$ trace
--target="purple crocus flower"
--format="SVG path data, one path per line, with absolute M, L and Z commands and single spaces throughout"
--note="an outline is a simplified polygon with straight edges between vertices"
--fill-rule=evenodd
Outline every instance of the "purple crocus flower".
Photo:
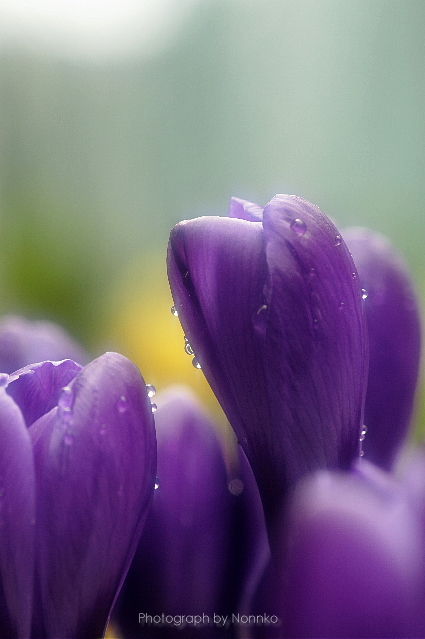
M 29 364 L 48 360 L 57 361 L 69 358 L 83 365 L 89 362 L 87 354 L 60 326 L 48 321 L 32 321 L 22 317 L 13 315 L 3 316 L 0 322 L 0 372 L 9 374 Z
M 234 628 L 231 622 L 232 613 L 245 609 L 253 591 L 258 573 L 268 555 L 268 547 L 261 504 L 252 471 L 243 456 L 236 460 L 229 452 L 226 464 L 217 429 L 190 392 L 182 386 L 165 391 L 156 399 L 158 406 L 155 416 L 158 445 L 158 482 L 153 501 L 139 545 L 114 612 L 113 617 L 126 639 L 147 638 L 200 637 L 221 639 L 234 636 Z
M 5 638 L 29 639 L 90 639 L 102 637 L 111 607 L 123 580 L 136 547 L 153 492 L 156 472 L 156 444 L 151 404 L 138 369 L 127 359 L 115 353 L 106 353 L 83 368 L 71 360 L 30 365 L 9 376 L 1 375 L 0 403 L 0 635 Z
M 336 228 L 317 207 L 298 197 L 278 195 L 262 210 L 259 206 L 232 199 L 229 218 L 205 217 L 179 223 L 171 233 L 168 257 L 169 280 L 176 308 L 188 340 L 210 384 L 221 404 L 253 468 L 269 523 L 275 518 L 289 486 L 305 474 L 319 468 L 348 468 L 359 451 L 367 373 L 367 337 L 362 308 L 362 289 L 352 257 Z
M 226 413 L 255 473 L 271 532 L 272 556 L 252 609 L 268 599 L 282 619 L 281 629 L 260 635 L 274 637 L 423 637 L 425 590 L 424 480 L 412 491 L 360 457 L 364 455 L 387 470 L 391 468 L 405 436 L 410 421 L 417 379 L 420 343 L 419 314 L 414 291 L 406 267 L 385 239 L 366 230 L 349 230 L 345 235 L 350 251 L 336 228 L 317 207 L 296 196 L 276 196 L 265 208 L 235 198 L 231 202 L 229 218 L 207 217 L 179 223 L 171 233 L 168 257 L 169 278 L 175 306 L 194 355 L 194 364 L 201 367 Z M 425 478 L 424 463 L 410 476 Z

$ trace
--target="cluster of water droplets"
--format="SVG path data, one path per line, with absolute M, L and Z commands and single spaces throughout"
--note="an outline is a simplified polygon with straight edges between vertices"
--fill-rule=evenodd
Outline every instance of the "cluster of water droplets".
M 155 396 L 156 392 L 156 388 L 151 384 L 146 384 L 146 390 L 147 396 L 151 399 Z M 157 405 L 156 404 L 151 402 L 151 407 L 152 413 L 155 413 L 157 409 Z
M 367 426 L 365 425 L 363 425 L 359 439 L 360 445 L 360 457 L 362 457 L 364 456 L 364 452 L 362 447 L 367 431 Z
M 198 360 L 194 354 L 194 351 L 187 337 L 185 335 L 184 340 L 185 342 L 184 347 L 185 353 L 193 357 L 192 361 L 192 365 L 197 369 L 201 369 L 201 366 Z M 178 312 L 174 304 L 171 308 L 171 314 L 176 317 L 178 317 Z

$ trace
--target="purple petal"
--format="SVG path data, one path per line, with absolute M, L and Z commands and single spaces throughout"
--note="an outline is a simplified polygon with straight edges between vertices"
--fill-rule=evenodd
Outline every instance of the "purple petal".
M 33 600 L 34 548 L 35 501 L 35 484 L 33 455 L 30 439 L 20 410 L 9 396 L 5 393 L 4 388 L 0 388 L 0 607 L 0 636 L 5 639 L 27 639 L 30 635 Z
M 138 612 L 149 615 L 208 615 L 212 621 L 214 615 L 231 615 L 237 608 L 248 576 L 255 579 L 257 534 L 261 523 L 261 505 L 249 486 L 249 477 L 244 468 L 242 476 L 236 472 L 228 478 L 220 444 L 214 427 L 192 396 L 183 388 L 175 388 L 158 397 L 158 409 L 155 415 L 158 441 L 158 486 L 136 556 L 124 585 L 117 614 L 124 636 L 176 637 L 176 625 L 163 626 L 150 623 L 139 625 Z M 211 623 L 199 630 L 187 625 L 182 631 L 183 637 L 224 637 L 229 631 Z M 260 508 L 253 515 L 253 507 Z
M 27 366 L 9 376 L 9 382 L 6 391 L 19 406 L 28 427 L 40 417 L 56 406 L 63 388 L 69 384 L 83 367 L 71 360 L 64 360 L 59 362 L 52 362 L 48 361 Z
M 260 222 L 262 221 L 264 208 L 258 205 L 251 202 L 234 197 L 231 197 L 228 213 L 228 217 L 242 219 L 247 221 Z
M 156 451 L 154 425 L 150 401 L 138 369 L 127 359 L 115 353 L 107 353 L 85 367 L 62 393 L 57 407 L 34 423 L 29 430 L 33 440 L 37 479 L 37 578 L 43 619 L 36 619 L 36 630 L 41 636 L 77 639 L 102 636 L 111 606 L 124 577 L 136 547 L 153 491 L 156 471 Z
M 285 530 L 289 543 L 284 550 L 284 575 L 289 585 L 282 590 L 282 600 L 287 602 L 284 617 L 286 621 L 286 637 L 369 637 L 423 637 L 423 575 L 424 567 L 423 540 L 418 519 L 404 491 L 397 483 L 374 468 L 362 465 L 364 469 L 355 474 L 344 475 L 322 471 L 299 487 L 295 494 L 288 524 Z
M 212 217 L 200 218 L 177 225 L 171 233 L 168 262 L 170 285 L 182 325 L 206 376 L 227 415 L 254 470 L 267 516 L 271 517 L 281 503 L 288 486 L 303 474 L 318 467 L 345 468 L 359 452 L 358 440 L 363 420 L 362 410 L 366 385 L 367 362 L 360 286 L 352 259 L 336 228 L 317 207 L 295 196 L 277 196 L 266 206 L 262 224 L 238 219 Z
M 56 361 L 67 359 L 72 359 L 82 364 L 88 363 L 88 359 L 86 354 L 80 346 L 60 327 L 53 323 L 45 321 L 30 321 L 24 318 L 16 316 L 5 316 L 0 323 L 0 372 L 10 373 L 30 364 L 47 360 Z
M 370 354 L 369 367 L 369 377 L 365 409 L 365 423 L 368 430 L 363 446 L 366 457 L 386 469 L 390 468 L 399 449 L 405 438 L 411 419 L 418 376 L 420 353 L 420 321 L 418 304 L 411 277 L 406 265 L 386 238 L 365 229 L 348 229 L 343 235 L 353 256 L 365 294 L 364 307 L 369 335 Z

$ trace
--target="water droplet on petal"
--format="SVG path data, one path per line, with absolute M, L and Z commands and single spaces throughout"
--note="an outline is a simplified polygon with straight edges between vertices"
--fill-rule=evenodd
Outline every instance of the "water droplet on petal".
M 340 235 L 336 235 L 335 238 L 334 242 L 334 246 L 340 246 L 342 242 L 342 239 Z
M 3 373 L 1 374 L 0 375 L 0 387 L 3 387 L 7 385 L 9 377 L 8 374 Z
M 228 488 L 231 494 L 238 496 L 242 493 L 244 489 L 244 485 L 242 481 L 239 479 L 233 479 L 228 483 Z
M 192 365 L 197 369 L 201 369 L 201 365 L 195 356 L 192 360 Z
M 173 305 L 171 308 L 171 312 L 173 316 L 178 317 L 178 312 L 175 306 Z
M 125 396 L 123 394 L 119 399 L 116 406 L 117 406 L 117 408 L 118 412 L 123 413 L 127 411 L 128 407 L 127 400 Z
M 368 294 L 367 290 L 363 288 L 361 292 L 362 294 L 362 298 L 363 300 L 367 299 L 368 295 Z
M 290 223 L 290 227 L 296 234 L 300 235 L 304 235 L 307 229 L 307 227 L 304 221 L 298 218 L 296 218 Z
M 157 410 L 157 405 L 154 403 L 151 404 L 151 409 L 152 413 L 155 413 Z
M 345 306 L 345 302 L 340 302 L 339 306 L 339 310 L 341 311 L 344 310 Z
M 159 480 L 157 477 L 155 480 L 154 488 L 156 491 L 159 487 Z
M 192 356 L 193 354 L 194 356 L 194 352 L 193 349 L 191 345 L 187 340 L 184 347 L 185 353 Z
M 58 406 L 63 409 L 70 408 L 72 404 L 73 399 L 73 395 L 72 390 L 69 386 L 65 386 L 64 388 L 63 386 L 62 392 L 58 401 Z
M 357 279 L 357 274 L 356 272 L 352 272 L 352 278 L 353 280 Z
M 267 311 L 268 306 L 265 304 L 263 304 L 263 305 L 259 307 L 256 313 L 258 315 Z
M 360 452 L 360 457 L 363 457 L 364 456 L 364 452 L 362 449 Z
M 153 385 L 149 384 L 147 384 L 146 387 L 146 391 L 149 398 L 152 398 L 156 393 L 156 389 Z

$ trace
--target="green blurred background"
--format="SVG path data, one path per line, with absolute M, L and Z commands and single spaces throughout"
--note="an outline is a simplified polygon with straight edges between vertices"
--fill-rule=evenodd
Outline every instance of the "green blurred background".
M 112 347 L 136 360 L 147 379 L 160 387 L 181 379 L 201 388 L 200 373 L 191 369 L 177 321 L 171 316 L 164 261 L 169 230 L 179 220 L 205 214 L 225 214 L 232 194 L 264 204 L 277 192 L 297 193 L 317 204 L 341 226 L 366 225 L 389 236 L 405 256 L 416 277 L 422 299 L 425 294 L 425 179 L 425 0 L 181 0 L 85 2 L 64 3 L 60 16 L 47 1 L 0 1 L 0 301 L 2 313 L 13 312 L 60 321 L 93 355 Z M 118 5 L 122 12 L 113 20 Z

